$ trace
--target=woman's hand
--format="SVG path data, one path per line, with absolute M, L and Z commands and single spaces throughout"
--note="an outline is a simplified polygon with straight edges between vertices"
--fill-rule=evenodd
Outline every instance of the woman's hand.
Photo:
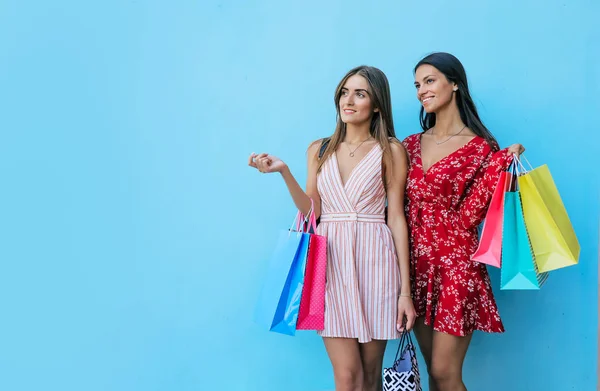
M 525 152 L 525 149 L 523 145 L 517 143 L 512 145 L 508 148 L 508 152 L 513 155 L 516 155 L 517 157 L 521 154 Z
M 282 172 L 287 166 L 282 160 L 272 155 L 265 153 L 258 154 L 252 153 L 249 158 L 248 165 L 251 167 L 258 169 L 261 173 L 265 173 Z
M 398 300 L 397 330 L 400 332 L 404 332 L 404 330 L 410 331 L 413 327 L 415 323 L 416 319 L 416 312 L 411 298 L 406 296 L 400 296 Z

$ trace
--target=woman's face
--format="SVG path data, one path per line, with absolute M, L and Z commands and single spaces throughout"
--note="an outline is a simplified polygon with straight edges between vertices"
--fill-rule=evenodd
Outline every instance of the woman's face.
M 374 109 L 367 80 L 363 76 L 357 75 L 353 75 L 347 79 L 342 88 L 339 100 L 339 107 L 341 120 L 347 124 L 352 124 L 356 125 L 371 121 L 372 116 L 378 109 Z
M 447 106 L 452 102 L 454 94 L 457 88 L 456 84 L 449 81 L 444 74 L 434 67 L 427 64 L 425 64 L 418 67 L 415 73 L 415 85 L 418 99 L 421 103 L 427 113 L 434 113 Z

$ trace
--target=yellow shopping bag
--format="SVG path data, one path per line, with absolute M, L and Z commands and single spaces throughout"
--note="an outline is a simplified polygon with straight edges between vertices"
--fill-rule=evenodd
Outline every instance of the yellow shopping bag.
M 547 165 L 526 171 L 518 177 L 525 221 L 536 263 L 540 272 L 545 272 L 577 264 L 579 259 L 580 246 L 572 225 Z M 524 169 L 521 163 L 517 158 L 517 163 Z

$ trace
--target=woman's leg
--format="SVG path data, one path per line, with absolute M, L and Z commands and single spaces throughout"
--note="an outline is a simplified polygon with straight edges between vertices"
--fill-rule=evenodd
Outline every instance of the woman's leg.
M 423 317 L 418 317 L 415 323 L 414 330 L 420 350 L 422 354 L 427 367 L 427 371 L 429 375 L 429 391 L 438 391 L 435 382 L 431 376 L 431 363 L 432 359 L 433 337 L 434 332 L 431 326 L 425 325 Z
M 461 337 L 440 332 L 434 331 L 430 369 L 430 378 L 433 378 L 438 391 L 465 391 L 467 390 L 462 380 L 462 369 L 464 360 L 472 335 Z
M 372 340 L 371 342 L 360 344 L 360 351 L 363 370 L 364 384 L 363 391 L 382 391 L 383 384 L 382 383 L 382 372 L 383 358 L 385 351 L 387 341 L 383 340 Z
M 363 367 L 359 345 L 357 339 L 347 338 L 336 338 L 324 337 L 323 340 L 328 354 L 333 367 L 336 391 L 363 391 Z

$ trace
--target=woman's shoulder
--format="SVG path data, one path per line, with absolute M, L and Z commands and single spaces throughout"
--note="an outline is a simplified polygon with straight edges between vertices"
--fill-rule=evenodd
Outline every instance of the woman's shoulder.
M 474 149 L 476 153 L 484 157 L 489 157 L 494 151 L 495 153 L 495 148 L 491 145 L 489 141 L 483 137 L 478 135 L 474 135 L 470 141 L 466 144 L 470 144 Z
M 418 133 L 412 134 L 408 136 L 403 139 L 402 144 L 406 147 L 412 145 L 420 140 L 420 135 L 421 137 L 422 132 L 420 132 Z
M 324 138 L 320 138 L 311 142 L 309 146 L 309 148 L 316 147 L 314 146 L 319 146 L 319 147 L 324 144 L 329 142 L 331 138 L 332 137 L 326 137 Z
M 324 138 L 318 139 L 310 143 L 308 148 L 307 151 L 309 155 L 312 155 L 318 158 L 319 157 L 323 154 L 328 145 L 330 141 L 331 137 L 326 137 Z

